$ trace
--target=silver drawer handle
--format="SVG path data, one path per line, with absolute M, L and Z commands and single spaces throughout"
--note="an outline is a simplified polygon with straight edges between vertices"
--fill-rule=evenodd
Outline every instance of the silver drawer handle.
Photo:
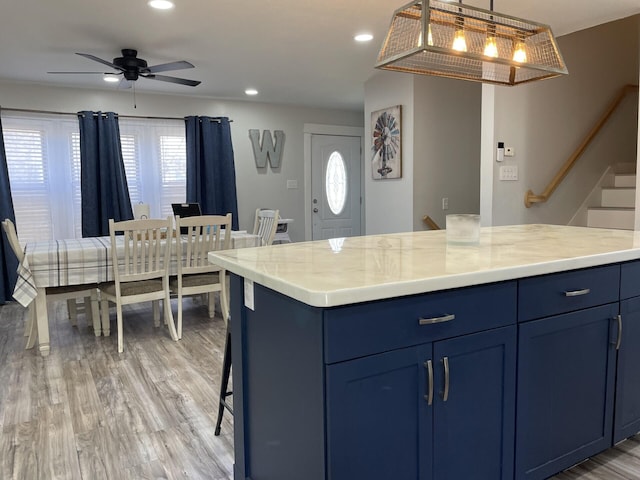
M 420 318 L 419 321 L 419 325 L 424 325 L 435 324 L 445 322 L 447 322 L 455 319 L 455 314 L 448 314 L 440 317 L 428 318 Z
M 432 360 L 429 360 L 423 364 L 427 370 L 428 376 L 428 391 L 424 398 L 429 406 L 432 405 L 433 399 L 433 369 Z
M 444 390 L 442 393 L 442 398 L 445 403 L 448 400 L 450 384 L 450 375 L 449 360 L 447 356 L 443 357 L 442 361 L 444 368 L 445 381 Z
M 616 344 L 616 350 L 619 350 L 621 345 L 622 337 L 622 319 L 621 315 L 617 315 L 618 331 L 618 336 Z
M 590 288 L 586 288 L 584 289 L 572 291 L 565 291 L 564 294 L 567 297 L 572 297 L 585 295 L 590 293 Z

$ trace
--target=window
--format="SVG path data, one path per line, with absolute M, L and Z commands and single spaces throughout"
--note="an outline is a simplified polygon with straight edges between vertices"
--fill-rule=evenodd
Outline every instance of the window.
M 80 144 L 78 121 L 74 116 L 62 115 L 3 113 L 2 121 L 6 154 L 19 238 L 22 243 L 41 240 L 81 237 Z M 122 151 L 129 190 L 132 203 L 144 202 L 150 205 L 152 217 L 165 218 L 171 214 L 171 203 L 186 201 L 186 146 L 184 124 L 181 120 L 137 120 L 120 118 L 120 126 Z
M 329 207 L 334 215 L 339 215 L 343 210 L 345 205 L 347 193 L 347 183 L 345 163 L 340 153 L 335 150 L 330 156 L 327 164 L 325 184 L 327 200 Z

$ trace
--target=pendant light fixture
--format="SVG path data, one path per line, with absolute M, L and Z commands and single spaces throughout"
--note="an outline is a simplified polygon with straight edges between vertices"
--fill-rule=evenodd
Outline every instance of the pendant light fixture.
M 549 26 L 530 21 L 501 14 L 493 11 L 493 0 L 490 0 L 490 10 L 439 0 L 416 0 L 395 11 L 387 34 L 377 59 L 376 68 L 412 73 L 448 77 L 511 86 L 561 75 L 569 73 Z

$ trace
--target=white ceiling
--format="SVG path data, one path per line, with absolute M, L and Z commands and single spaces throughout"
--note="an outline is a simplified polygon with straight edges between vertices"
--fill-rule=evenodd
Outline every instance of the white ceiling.
M 101 75 L 49 75 L 46 71 L 110 71 L 108 67 L 79 56 L 75 52 L 88 53 L 109 61 L 118 56 L 121 48 L 133 48 L 151 65 L 186 59 L 195 65 L 194 69 L 167 72 L 163 74 L 203 81 L 198 87 L 189 87 L 141 78 L 136 84 L 137 92 L 159 92 L 226 99 L 246 99 L 244 88 L 254 87 L 261 93 L 251 101 L 355 109 L 362 109 L 364 82 L 375 73 L 373 64 L 394 10 L 408 1 L 404 0 L 326 0 L 322 1 L 286 0 L 174 0 L 177 6 L 171 11 L 152 10 L 141 0 L 4 0 L 0 12 L 0 80 L 105 89 L 118 88 L 104 82 Z M 557 36 L 620 18 L 640 13 L 640 0 L 495 0 L 493 9 L 505 14 L 549 24 Z M 354 34 L 365 31 L 374 33 L 374 41 L 363 45 L 353 41 Z M 489 0 L 468 0 L 463 3 L 489 9 Z

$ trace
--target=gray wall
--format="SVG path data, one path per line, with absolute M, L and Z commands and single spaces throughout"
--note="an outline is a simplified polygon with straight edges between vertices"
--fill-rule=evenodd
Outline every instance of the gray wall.
M 472 82 L 435 77 L 415 76 L 415 108 L 416 130 L 414 148 L 414 204 L 413 231 L 427 229 L 422 220 L 424 215 L 429 215 L 441 228 L 445 228 L 445 218 L 446 214 L 465 213 L 479 213 L 480 183 L 480 150 L 481 84 Z M 442 201 L 444 197 L 448 198 L 449 210 L 442 210 Z
M 351 111 L 289 107 L 252 102 L 222 101 L 206 98 L 137 93 L 137 108 L 133 109 L 133 99 L 130 91 L 103 91 L 5 83 L 0 83 L 0 105 L 4 108 L 36 109 L 65 112 L 75 112 L 81 110 L 93 110 L 114 111 L 122 115 L 182 117 L 192 115 L 227 116 L 233 120 L 231 127 L 236 170 L 240 229 L 252 230 L 255 209 L 259 207 L 279 208 L 282 217 L 295 219 L 288 232 L 294 241 L 304 241 L 304 193 L 304 138 L 303 127 L 305 123 L 354 126 L 363 127 L 362 111 Z M 270 166 L 259 171 L 255 165 L 251 143 L 248 134 L 248 129 L 269 130 L 284 130 L 285 143 L 280 171 L 273 171 Z M 287 180 L 297 180 L 298 189 L 286 189 Z
M 623 85 L 638 83 L 639 63 L 638 33 L 640 26 L 640 15 L 559 37 L 558 43 L 569 70 L 570 75 L 516 87 L 496 87 L 494 147 L 499 140 L 515 148 L 516 156 L 505 161 L 505 165 L 518 165 L 520 180 L 512 182 L 498 181 L 499 164 L 494 161 L 492 212 L 494 225 L 534 223 L 567 224 L 594 186 L 608 165 L 620 162 L 636 162 L 637 116 L 638 97 L 628 98 L 621 108 L 613 117 L 546 204 L 536 205 L 528 209 L 524 205 L 525 192 L 530 188 L 537 194 L 542 193 L 548 183 L 594 125 Z
M 381 71 L 365 83 L 365 189 L 367 234 L 425 230 L 422 220 L 424 215 L 429 215 L 444 229 L 445 215 L 449 213 L 478 213 L 480 184 L 480 136 L 481 90 L 480 84 L 440 78 Z M 402 179 L 371 180 L 370 162 L 371 112 L 398 104 L 402 105 Z M 449 210 L 442 211 L 442 197 L 449 197 Z

